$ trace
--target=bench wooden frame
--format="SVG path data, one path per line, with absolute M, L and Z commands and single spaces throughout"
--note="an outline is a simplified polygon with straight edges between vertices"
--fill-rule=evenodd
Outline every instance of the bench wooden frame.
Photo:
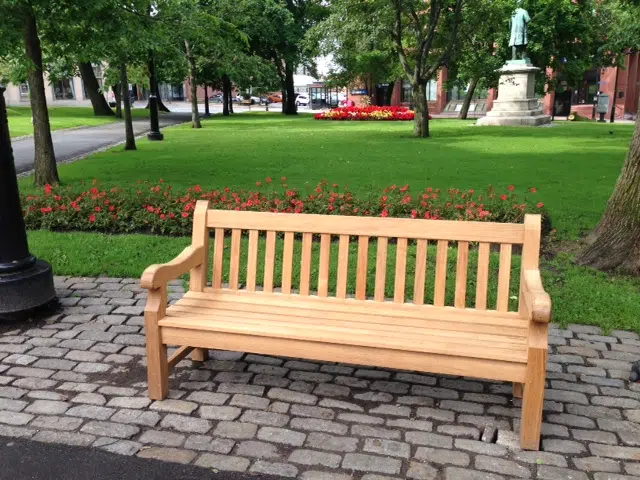
M 551 302 L 543 288 L 538 267 L 541 229 L 540 215 L 525 215 L 524 224 L 282 214 L 209 210 L 207 201 L 199 201 L 195 209 L 192 243 L 173 262 L 147 267 L 140 284 L 150 292 L 145 310 L 149 397 L 156 400 L 167 397 L 169 371 L 190 352 L 194 361 L 206 361 L 210 348 L 493 379 L 513 382 L 513 396 L 522 398 L 521 447 L 538 450 L 542 420 Z M 518 312 L 508 312 L 512 245 L 523 245 Z M 501 244 L 496 309 L 486 309 L 491 243 Z M 479 242 L 475 308 L 466 308 L 466 293 L 470 242 Z M 449 242 L 458 242 L 454 305 L 444 306 Z M 428 240 L 437 240 L 433 306 L 424 304 Z M 190 272 L 190 289 L 176 305 L 167 306 L 167 282 Z M 397 238 L 393 302 L 385 299 L 388 239 Z M 405 302 L 407 253 L 408 240 L 416 240 L 416 267 L 412 302 Z M 348 248 L 352 236 L 358 236 L 355 298 L 347 298 Z M 276 254 L 276 231 L 284 234 L 282 285 L 279 292 L 274 292 L 274 269 Z M 328 296 L 332 236 L 339 236 L 336 297 Z M 302 234 L 300 284 L 295 292 L 292 283 L 294 234 Z M 377 238 L 374 295 L 366 296 L 370 238 Z M 317 292 L 310 292 L 313 234 L 320 237 Z M 263 290 L 256 289 L 260 230 L 266 233 Z M 248 230 L 247 275 L 243 289 L 239 283 L 242 230 Z M 225 231 L 231 231 L 229 285 L 222 285 Z M 207 286 L 210 230 L 214 231 L 212 286 Z M 167 345 L 184 345 L 168 358 Z

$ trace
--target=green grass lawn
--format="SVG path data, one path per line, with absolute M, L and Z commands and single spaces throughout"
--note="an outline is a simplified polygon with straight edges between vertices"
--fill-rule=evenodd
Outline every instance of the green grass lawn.
M 73 164 L 59 166 L 62 182 L 72 184 L 97 178 L 103 186 L 135 184 L 139 180 L 165 180 L 176 188 L 188 186 L 250 188 L 266 177 L 287 176 L 289 185 L 296 187 L 313 186 L 322 179 L 348 186 L 357 193 L 379 192 L 388 185 L 409 183 L 417 188 L 429 186 L 482 189 L 491 184 L 502 190 L 513 183 L 521 191 L 534 186 L 538 189 L 536 200 L 546 204 L 559 240 L 572 243 L 596 224 L 605 206 L 623 162 L 632 133 L 632 125 L 605 125 L 588 122 L 560 123 L 552 128 L 483 128 L 455 120 L 433 120 L 431 140 L 411 138 L 411 124 L 399 122 L 319 122 L 308 116 L 285 118 L 277 114 L 244 114 L 229 118 L 215 117 L 204 122 L 204 128 L 198 131 L 185 126 L 165 130 L 165 142 L 138 141 L 138 151 L 128 152 L 116 148 Z M 563 324 L 574 322 L 640 331 L 640 279 L 610 275 L 575 266 L 569 253 L 542 262 L 545 285 L 552 296 L 556 321 Z M 166 238 L 141 235 L 109 236 L 95 234 L 31 232 L 30 239 L 34 253 L 52 262 L 57 274 L 137 276 L 151 263 L 169 261 L 190 241 L 186 238 Z M 32 191 L 30 179 L 22 179 L 22 191 Z
M 52 130 L 56 130 L 70 128 L 88 126 L 95 126 L 113 122 L 119 120 L 114 117 L 96 117 L 91 107 L 49 107 L 50 122 Z M 33 134 L 33 127 L 31 121 L 31 109 L 27 107 L 8 107 L 8 116 L 10 132 L 12 137 L 18 137 Z M 148 118 L 148 110 L 144 109 L 133 109 L 132 113 L 135 118 Z

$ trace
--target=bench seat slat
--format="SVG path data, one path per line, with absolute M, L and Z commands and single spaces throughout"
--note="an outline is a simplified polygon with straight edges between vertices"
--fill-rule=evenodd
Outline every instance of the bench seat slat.
M 249 292 L 245 290 L 232 291 L 228 289 L 219 290 L 208 288 L 203 292 L 187 292 L 184 298 L 200 299 L 205 301 L 224 302 L 249 303 L 258 306 L 276 305 L 288 308 L 295 307 L 325 311 L 342 311 L 350 313 L 366 315 L 382 315 L 391 318 L 402 317 L 422 319 L 426 318 L 431 319 L 436 318 L 452 322 L 461 321 L 467 322 L 466 318 L 473 318 L 473 322 L 508 327 L 516 326 L 524 329 L 528 329 L 529 324 L 527 319 L 523 318 L 516 312 L 497 312 L 493 310 L 459 309 L 452 307 L 435 307 L 431 305 L 395 304 L 388 302 L 374 302 L 370 300 L 338 299 L 334 297 L 320 298 L 315 296 L 287 295 L 275 293 L 271 294 L 266 294 L 262 292 Z
M 462 328 L 447 330 L 447 325 L 442 322 L 424 322 L 420 325 L 405 325 L 401 323 L 394 324 L 381 322 L 364 322 L 352 319 L 343 319 L 334 312 L 327 312 L 322 316 L 305 314 L 301 311 L 297 312 L 288 312 L 271 308 L 266 311 L 256 311 L 233 309 L 229 307 L 212 310 L 186 305 L 174 305 L 167 312 L 168 317 L 180 318 L 191 317 L 204 319 L 211 318 L 229 321 L 233 323 L 265 323 L 271 325 L 277 324 L 284 319 L 297 325 L 304 325 L 308 328 L 315 328 L 319 325 L 328 328 L 335 327 L 376 332 L 380 335 L 388 337 L 401 338 L 408 344 L 415 343 L 419 337 L 426 344 L 439 341 L 453 342 L 462 345 L 485 347 L 488 342 L 499 343 L 499 350 L 522 352 L 526 345 L 526 339 L 518 335 L 501 335 L 493 329 L 480 326 L 466 330 Z
M 497 348 L 487 349 L 485 340 L 478 334 L 463 336 L 462 332 L 452 332 L 460 335 L 456 337 L 436 335 L 425 329 L 418 335 L 415 330 L 405 331 L 406 327 L 396 327 L 395 331 L 381 330 L 373 325 L 354 325 L 344 321 L 342 325 L 322 319 L 313 319 L 309 322 L 301 322 L 300 318 L 277 314 L 268 314 L 248 313 L 235 317 L 230 317 L 227 312 L 219 312 L 216 316 L 215 311 L 205 315 L 195 315 L 190 312 L 183 312 L 178 316 L 173 316 L 175 310 L 159 322 L 159 327 L 168 327 L 264 336 L 288 338 L 311 341 L 386 348 L 398 350 L 447 354 L 455 351 L 457 356 L 492 359 L 521 363 L 526 362 L 527 354 L 526 344 L 517 349 Z M 471 343 L 474 336 L 477 344 Z

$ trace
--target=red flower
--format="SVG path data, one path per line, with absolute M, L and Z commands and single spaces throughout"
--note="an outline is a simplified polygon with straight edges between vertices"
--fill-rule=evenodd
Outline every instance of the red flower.
M 114 210 L 115 212 L 115 208 L 112 204 L 112 206 L 109 206 L 109 211 L 113 212 Z
M 385 207 L 382 212 L 380 216 L 385 218 L 389 216 L 389 213 L 387 209 Z
M 52 188 L 53 187 L 49 184 L 46 184 L 44 188 L 44 191 L 46 195 L 47 195 L 51 194 Z
M 257 187 L 261 187 L 262 186 L 262 182 L 261 181 L 257 181 L 256 184 Z
M 281 179 L 282 182 L 286 182 L 287 178 L 286 176 L 282 176 Z
M 54 196 L 54 199 L 59 202 L 60 201 L 62 200 L 62 197 L 58 195 Z
M 165 214 L 160 214 L 160 219 L 164 220 L 165 218 Z
M 170 213 L 169 216 L 170 219 L 174 219 L 175 218 L 175 214 L 174 213 Z
M 99 213 L 100 212 L 102 211 L 101 207 L 97 206 L 95 207 L 95 211 Z
M 513 191 L 515 190 L 515 186 L 514 185 L 510 185 L 508 188 L 509 191 Z
M 417 209 L 416 211 L 415 209 L 411 211 L 411 217 L 415 219 L 416 217 L 417 219 L 418 214 Z
M 530 190 L 531 193 L 536 193 L 537 191 L 536 187 L 531 187 Z
M 539 202 L 537 205 L 537 209 L 538 208 L 540 209 L 544 207 L 544 203 L 543 202 Z
M 272 179 L 271 177 L 267 177 L 266 180 L 267 183 L 272 183 Z
M 196 193 L 201 193 L 202 191 L 202 187 L 201 189 L 200 185 L 196 185 L 194 188 L 194 189 Z
M 89 216 L 89 221 L 90 223 L 94 223 L 96 220 L 96 216 L 93 214 Z
M 182 215 L 183 218 L 185 218 L 189 217 L 189 213 L 187 212 L 183 212 Z
M 501 198 L 502 201 L 506 201 L 508 197 L 506 194 L 502 194 L 500 198 Z
M 45 207 L 40 209 L 41 213 L 45 214 L 53 212 L 51 207 Z

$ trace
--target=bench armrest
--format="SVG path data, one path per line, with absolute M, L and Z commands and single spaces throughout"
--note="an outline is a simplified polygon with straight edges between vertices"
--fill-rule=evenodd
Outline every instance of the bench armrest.
M 203 246 L 192 246 L 187 247 L 173 260 L 164 264 L 157 264 L 149 266 L 144 272 L 141 278 L 141 287 L 147 289 L 156 289 L 161 287 L 171 280 L 174 280 L 196 267 L 200 265 L 204 262 L 204 255 L 205 251 Z
M 539 269 L 532 269 L 524 271 L 523 278 L 523 300 L 525 303 L 527 315 L 530 320 L 537 322 L 548 323 L 551 317 L 551 302 L 550 297 L 545 291 L 543 287 Z

